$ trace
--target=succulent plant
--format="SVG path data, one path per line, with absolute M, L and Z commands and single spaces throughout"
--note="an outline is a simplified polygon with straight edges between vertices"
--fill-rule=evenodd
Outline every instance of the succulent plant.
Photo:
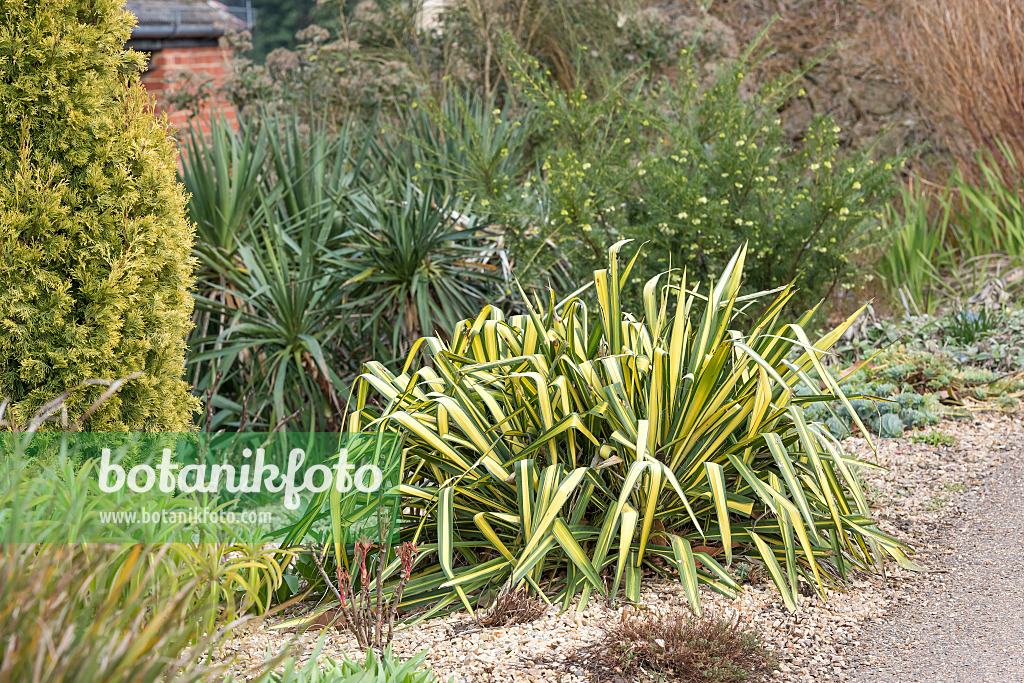
M 849 427 L 845 422 L 833 417 L 826 420 L 825 425 L 834 437 L 840 440 L 850 437 L 850 431 Z
M 888 413 L 880 417 L 878 435 L 884 438 L 899 438 L 903 436 L 904 423 L 899 416 L 893 413 Z

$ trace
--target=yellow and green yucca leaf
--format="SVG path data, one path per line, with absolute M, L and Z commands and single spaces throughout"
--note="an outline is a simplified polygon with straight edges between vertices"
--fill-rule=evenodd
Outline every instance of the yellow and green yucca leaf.
M 694 555 L 689 542 L 673 534 L 671 538 L 672 547 L 680 577 L 682 583 L 692 610 L 699 617 L 702 612 L 700 598 L 698 590 L 698 579 Z
M 399 376 L 370 363 L 356 386 L 353 425 L 404 433 L 405 535 L 429 546 L 436 543 L 437 578 L 409 584 L 403 602 L 471 605 L 487 586 L 523 582 L 556 596 L 564 608 L 578 595 L 581 606 L 609 581 L 612 601 L 623 587 L 629 600 L 638 595 L 642 568 L 680 575 L 693 609 L 699 610 L 700 584 L 733 596 L 741 590 L 730 569 L 736 557 L 765 565 L 789 609 L 796 609 L 796 577 L 805 576 L 822 591 L 828 577 L 875 566 L 886 557 L 909 564 L 905 547 L 877 530 L 857 478 L 856 468 L 869 465 L 847 455 L 831 435 L 803 419 L 803 406 L 847 399 L 821 360 L 852 322 L 853 317 L 812 343 L 806 333 L 813 310 L 793 320 L 785 318 L 793 287 L 740 295 L 746 249 L 742 247 L 708 288 L 690 287 L 678 271 L 657 275 L 644 286 L 639 319 L 622 310 L 622 292 L 635 259 L 621 269 L 617 259 L 626 241 L 609 248 L 609 267 L 593 274 L 593 304 L 576 292 L 560 301 L 553 295 L 527 303 L 524 314 L 508 315 L 491 305 L 454 328 L 450 344 L 435 338 L 415 344 Z M 812 389 L 811 396 L 795 396 L 798 385 Z

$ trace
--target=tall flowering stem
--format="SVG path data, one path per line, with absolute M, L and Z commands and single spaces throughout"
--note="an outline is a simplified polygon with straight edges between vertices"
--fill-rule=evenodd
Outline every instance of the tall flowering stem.
M 387 531 L 387 524 L 382 520 L 377 527 L 381 536 L 379 545 L 364 537 L 353 545 L 353 576 L 340 560 L 335 573 L 337 586 L 329 586 L 340 602 L 335 623 L 335 628 L 348 630 L 356 639 L 360 647 L 382 651 L 392 642 L 395 619 L 404 590 L 411 576 L 417 557 L 417 548 L 414 542 L 405 542 L 396 549 L 398 567 L 389 567 L 387 563 L 392 550 Z M 390 597 L 385 593 L 384 582 L 396 568 L 400 573 Z M 358 593 L 354 589 L 356 576 L 360 583 Z M 321 569 L 322 577 L 330 584 L 327 573 Z M 371 585 L 375 586 L 375 595 L 371 596 Z

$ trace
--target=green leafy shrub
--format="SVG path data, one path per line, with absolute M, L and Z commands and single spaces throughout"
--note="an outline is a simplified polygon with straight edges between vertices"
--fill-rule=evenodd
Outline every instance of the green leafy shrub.
M 628 600 L 638 600 L 643 571 L 679 573 L 693 610 L 700 612 L 699 584 L 733 596 L 741 589 L 727 568 L 735 557 L 763 562 L 790 609 L 796 609 L 799 577 L 821 589 L 833 574 L 882 562 L 882 552 L 906 564 L 903 547 L 875 529 L 864 495 L 834 440 L 818 426 L 806 423 L 799 406 L 832 399 L 849 404 L 819 360 L 853 321 L 853 317 L 812 345 L 803 330 L 812 312 L 791 323 L 781 316 L 794 290 L 740 299 L 739 291 L 746 250 L 739 250 L 710 290 L 695 291 L 654 276 L 643 289 L 644 316 L 626 314 L 619 304 L 632 267 L 618 264 L 619 242 L 609 250 L 610 267 L 594 272 L 595 309 L 576 296 L 535 303 L 525 315 L 508 316 L 491 305 L 453 329 L 450 341 L 427 337 L 416 342 L 402 372 L 395 374 L 378 362 L 368 363 L 357 390 L 357 419 L 364 428 L 405 431 L 406 474 L 401 490 L 413 514 L 404 533 L 438 564 L 415 575 L 406 588 L 403 609 L 433 604 L 433 614 L 458 600 L 469 608 L 487 586 L 524 583 L 569 605 L 576 594 L 585 605 L 592 593 L 607 594 L 601 573 L 607 570 L 612 600 L 623 586 Z M 827 379 L 826 394 L 793 398 L 812 367 Z M 765 308 L 745 337 L 734 328 L 747 305 Z M 863 553 L 862 539 L 880 550 L 878 555 Z M 724 566 L 705 548 L 722 548 Z
M 775 666 L 775 660 L 754 630 L 746 628 L 738 622 L 707 615 L 701 618 L 675 613 L 630 611 L 624 613 L 621 620 L 611 625 L 597 649 L 597 657 L 590 660 L 591 667 L 601 672 L 624 674 L 642 681 L 661 681 L 666 674 L 678 680 L 694 683 L 740 683 L 765 680 Z
M 205 429 L 282 428 L 290 422 L 301 428 L 334 429 L 347 388 L 343 378 L 357 370 L 362 344 L 351 334 L 342 285 L 350 274 L 338 266 L 352 252 L 342 244 L 346 232 L 338 199 L 364 178 L 363 154 L 369 141 L 356 125 L 331 133 L 323 124 L 305 125 L 296 116 L 269 117 L 236 131 L 222 121 L 212 121 L 210 137 L 192 130 L 188 139 L 189 159 L 183 166 L 182 181 L 193 195 L 188 209 L 199 230 L 195 251 L 202 265 L 196 287 L 196 325 L 191 336 L 188 369 L 197 393 L 207 400 L 201 426 Z
M 201 251 L 219 250 L 228 255 L 234 254 L 237 241 L 244 236 L 253 212 L 260 199 L 261 180 L 268 151 L 268 127 L 256 132 L 241 124 L 238 133 L 226 120 L 216 117 L 204 129 L 190 128 L 182 143 L 185 151 L 181 160 L 181 181 L 189 194 L 188 213 L 196 228 L 196 248 Z
M 6 8 L 0 35 L 0 53 L 8 55 L 0 64 L 0 172 L 6 180 L 0 186 L 0 327 L 0 391 L 11 400 L 7 409 L 14 422 L 23 422 L 51 398 L 91 377 L 112 380 L 141 372 L 91 416 L 84 427 L 93 430 L 187 430 L 196 404 L 182 378 L 186 335 L 191 317 L 192 230 L 185 217 L 185 196 L 175 181 L 176 154 L 163 122 L 153 116 L 138 77 L 142 56 L 123 49 L 134 21 L 117 0 L 16 3 Z M 76 393 L 66 402 L 71 421 L 77 420 L 101 392 L 93 388 Z
M 620 85 L 595 98 L 581 87 L 564 92 L 550 82 L 536 61 L 513 50 L 508 56 L 517 96 L 537 108 L 543 141 L 537 153 L 541 170 L 530 179 L 543 211 L 532 216 L 514 245 L 517 261 L 529 266 L 530 256 L 544 240 L 555 240 L 580 274 L 601 266 L 605 248 L 623 237 L 651 242 L 642 259 L 648 272 L 686 264 L 691 277 L 706 280 L 727 264 L 737 243 L 748 243 L 752 257 L 745 284 L 756 292 L 796 281 L 800 287 L 799 302 L 810 305 L 839 287 L 853 286 L 853 256 L 867 245 L 881 207 L 896 190 L 894 172 L 903 162 L 897 157 L 875 163 L 867 151 L 840 152 L 836 124 L 822 117 L 814 120 L 798 147 L 789 142 L 776 111 L 796 94 L 792 80 L 778 80 L 751 91 L 746 74 L 758 66 L 757 46 L 742 59 L 722 63 L 710 84 L 705 84 L 696 48 L 683 51 L 677 82 L 663 81 L 648 86 Z M 529 205 L 509 206 L 510 217 L 523 213 Z

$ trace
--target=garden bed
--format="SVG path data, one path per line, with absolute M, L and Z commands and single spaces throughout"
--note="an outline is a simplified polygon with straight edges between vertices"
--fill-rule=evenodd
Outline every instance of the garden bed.
M 943 420 L 927 443 L 922 440 L 931 430 L 917 433 L 914 439 L 882 439 L 873 458 L 866 440 L 855 437 L 844 442 L 849 451 L 889 469 L 862 472 L 880 528 L 918 549 L 915 559 L 925 565 L 944 551 L 936 542 L 961 522 L 964 494 L 978 488 L 1002 462 L 1004 454 L 1022 443 L 1020 414 L 977 413 L 974 419 Z M 427 662 L 441 678 L 465 682 L 532 681 L 588 681 L 593 677 L 582 650 L 600 639 L 607 625 L 621 618 L 622 607 L 612 608 L 595 598 L 582 613 L 571 610 L 560 615 L 554 606 L 534 622 L 501 628 L 480 627 L 464 612 L 410 626 L 397 634 L 392 648 L 398 655 L 409 656 L 428 649 Z M 884 575 L 862 575 L 852 579 L 850 592 L 829 591 L 829 600 L 803 596 L 798 613 L 788 614 L 776 589 L 767 579 L 747 587 L 737 602 L 705 590 L 703 597 L 706 610 L 724 617 L 736 616 L 757 629 L 780 663 L 772 678 L 781 681 L 818 681 L 845 680 L 850 677 L 850 659 L 855 655 L 860 632 L 901 602 L 906 602 L 918 583 L 934 579 L 932 575 L 909 572 L 889 564 Z M 285 617 L 270 618 L 262 627 L 229 643 L 224 656 L 237 658 L 233 668 L 240 672 L 264 659 L 269 648 L 275 652 L 297 634 L 272 629 Z M 642 605 L 663 610 L 688 610 L 682 585 L 674 582 L 645 582 Z M 349 634 L 330 630 L 321 654 L 357 657 L 362 653 Z M 298 636 L 295 655 L 302 660 L 313 651 L 320 632 L 312 630 Z

